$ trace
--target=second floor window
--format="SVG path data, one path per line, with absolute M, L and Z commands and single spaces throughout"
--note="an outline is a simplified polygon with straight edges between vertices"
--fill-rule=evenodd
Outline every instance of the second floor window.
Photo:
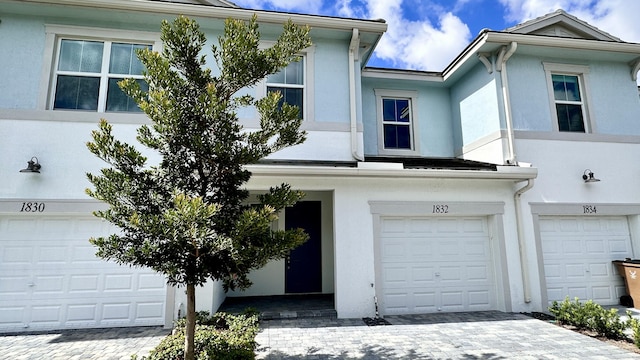
M 579 77 L 575 75 L 551 74 L 556 111 L 559 131 L 572 132 L 585 132 L 584 111 L 584 104 Z
M 64 39 L 59 39 L 58 50 L 52 93 L 53 94 L 51 109 L 80 110 L 104 112 L 139 112 L 140 110 L 134 100 L 124 94 L 116 83 L 127 77 L 136 78 L 144 91 L 148 90 L 142 75 L 144 68 L 136 55 L 136 49 L 151 48 L 151 45 L 143 44 L 75 39 Z
M 589 88 L 588 84 L 589 76 L 589 67 L 583 65 L 542 62 L 546 77 L 549 95 L 550 113 L 552 122 L 551 126 L 554 131 L 569 133 L 588 133 L 593 130 L 592 119 L 589 113 Z
M 412 149 L 412 121 L 411 100 L 400 98 L 382 98 L 383 119 L 384 149 Z
M 285 102 L 290 105 L 296 105 L 299 109 L 299 118 L 304 118 L 305 90 L 305 60 L 303 57 L 300 61 L 291 63 L 279 72 L 269 76 L 266 81 L 267 93 L 276 92 L 280 92 L 282 96 L 280 103 L 281 106 L 283 102 Z
M 417 91 L 387 89 L 374 89 L 377 104 L 376 106 L 378 129 L 378 153 L 381 155 L 413 156 L 419 154 L 419 142 L 417 122 L 417 110 L 416 110 L 418 95 Z

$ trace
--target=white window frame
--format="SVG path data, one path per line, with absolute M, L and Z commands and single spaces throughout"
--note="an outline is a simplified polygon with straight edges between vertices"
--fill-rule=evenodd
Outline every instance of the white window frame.
M 383 155 L 410 156 L 419 155 L 419 146 L 420 140 L 418 128 L 418 113 L 417 109 L 418 95 L 417 91 L 380 89 L 374 89 L 376 99 L 376 103 L 378 138 L 378 154 Z M 405 99 L 409 100 L 410 106 L 410 120 L 409 125 L 411 149 L 386 149 L 384 146 L 384 131 L 383 108 L 383 98 L 401 99 Z
M 315 51 L 315 46 L 313 45 L 301 51 L 299 55 L 302 59 L 303 63 L 303 85 L 268 83 L 266 78 L 261 80 L 258 84 L 256 90 L 256 98 L 264 98 L 267 94 L 267 87 L 271 86 L 295 88 L 303 88 L 303 107 L 302 118 L 305 123 L 315 121 L 314 96 L 311 92 L 314 87 Z M 260 43 L 260 48 L 266 49 L 276 43 L 272 41 L 264 41 Z
M 549 98 L 551 117 L 553 121 L 552 127 L 555 132 L 561 132 L 559 128 L 556 104 L 580 104 L 582 108 L 585 133 L 594 133 L 594 122 L 589 110 L 589 104 L 591 104 L 590 94 L 588 81 L 589 67 L 582 65 L 574 65 L 542 62 L 546 76 Z M 581 102 L 569 101 L 559 101 L 555 99 L 553 86 L 552 75 L 565 75 L 577 77 L 580 92 Z M 562 133 L 575 133 L 579 134 L 582 132 L 568 132 L 562 131 Z
M 161 51 L 162 45 L 159 33 L 152 32 L 134 31 L 58 25 L 49 25 L 44 26 L 46 35 L 44 67 L 41 84 L 39 105 L 39 109 L 53 110 L 55 98 L 55 87 L 58 74 L 67 75 L 73 74 L 69 72 L 58 72 L 57 68 L 61 39 L 95 41 L 105 43 L 103 55 L 99 97 L 97 110 L 82 110 L 60 109 L 55 111 L 65 111 L 91 113 L 104 113 L 106 105 L 107 86 L 109 75 L 110 46 L 106 46 L 114 42 L 123 43 L 150 45 L 154 51 Z M 124 77 L 142 78 L 142 76 L 126 75 Z M 129 114 L 138 114 L 130 112 L 123 112 Z M 120 112 L 109 112 L 113 114 Z

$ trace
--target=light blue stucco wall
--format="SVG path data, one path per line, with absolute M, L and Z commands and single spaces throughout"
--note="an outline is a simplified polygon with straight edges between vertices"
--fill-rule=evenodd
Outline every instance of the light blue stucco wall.
M 549 104 L 549 97 L 546 79 L 541 59 L 523 56 L 516 54 L 510 58 L 507 64 L 508 80 L 514 130 L 543 131 L 552 131 L 551 111 Z
M 322 122 L 329 122 L 350 123 L 349 95 L 348 44 L 346 41 L 339 41 L 320 38 L 321 39 L 313 39 L 315 47 L 315 88 L 312 90 L 315 95 L 315 121 Z
M 458 149 L 504 128 L 504 120 L 501 113 L 502 101 L 500 94 L 500 76 L 498 72 L 489 73 L 484 66 L 479 63 L 451 87 L 451 111 L 453 115 L 453 134 L 455 147 Z
M 110 29 L 119 29 L 160 32 L 160 24 L 163 17 L 156 15 L 136 15 L 134 21 L 125 21 L 135 15 L 128 14 L 105 16 L 98 11 L 86 16 L 79 10 L 68 10 L 73 12 L 62 18 L 52 10 L 50 14 L 28 16 L 20 14 L 4 14 L 1 19 L 0 26 L 0 79 L 0 108 L 9 109 L 25 109 L 34 110 L 38 107 L 41 85 L 48 88 L 49 84 L 42 84 L 43 64 L 45 48 L 45 24 L 83 26 Z M 314 117 L 316 122 L 330 122 L 349 123 L 348 46 L 348 40 L 339 40 L 323 38 L 313 38 L 313 61 L 314 82 L 308 81 L 307 96 L 314 97 Z M 211 44 L 217 43 L 217 39 L 223 32 L 223 20 L 197 19 L 208 40 L 203 52 L 206 56 L 207 66 L 214 69 L 214 74 L 218 72 L 211 51 Z M 263 40 L 272 41 L 282 32 L 282 25 L 265 25 L 260 27 Z M 239 109 L 238 114 L 241 119 L 257 119 L 257 114 L 253 108 Z M 239 94 L 257 95 L 256 87 L 241 90 Z M 174 16 L 165 16 L 170 22 Z M 15 11 L 27 11 L 21 8 Z
M 556 58 L 549 59 L 523 55 L 515 55 L 508 62 L 509 85 L 515 130 L 537 131 L 544 132 L 553 130 L 553 108 L 550 102 L 546 76 L 544 71 L 543 62 L 571 65 L 587 66 L 590 70 L 585 76 L 589 87 L 582 90 L 588 92 L 587 103 L 591 117 L 591 122 L 594 126 L 594 133 L 613 135 L 640 135 L 640 129 L 636 126 L 640 118 L 640 101 L 638 94 L 636 82 L 632 80 L 629 65 L 625 63 L 613 62 L 587 62 L 568 59 Z
M 417 104 L 417 113 L 415 118 L 418 129 L 420 155 L 431 157 L 454 157 L 454 152 L 452 139 L 451 114 L 449 90 L 443 87 L 433 86 L 417 81 L 381 79 L 362 77 L 362 96 L 365 155 L 373 156 L 378 155 L 378 131 L 375 89 L 411 91 L 416 91 L 418 95 Z
M 0 25 L 0 77 L 0 108 L 13 109 L 35 109 L 37 102 L 37 96 L 39 88 L 45 39 L 44 34 L 44 23 L 38 20 L 22 17 L 13 17 L 3 16 Z

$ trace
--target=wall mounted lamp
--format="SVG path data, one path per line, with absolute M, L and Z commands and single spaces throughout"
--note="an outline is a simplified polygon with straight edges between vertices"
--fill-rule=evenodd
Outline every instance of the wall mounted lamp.
M 40 173 L 41 166 L 38 161 L 37 157 L 34 156 L 27 162 L 28 164 L 26 168 L 19 171 L 25 173 Z
M 602 181 L 601 180 L 594 177 L 594 173 L 589 169 L 586 169 L 583 174 L 582 177 L 585 183 L 596 182 Z

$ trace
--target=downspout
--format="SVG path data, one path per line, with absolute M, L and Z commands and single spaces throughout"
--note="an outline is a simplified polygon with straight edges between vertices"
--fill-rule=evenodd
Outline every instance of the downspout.
M 514 200 L 516 220 L 517 234 L 522 276 L 524 297 L 524 303 L 531 303 L 531 291 L 528 260 L 525 248 L 525 241 L 522 220 L 521 199 L 521 195 L 533 187 L 534 183 L 534 179 L 528 179 L 526 185 L 516 191 L 514 195 Z
M 511 42 L 508 49 L 506 46 L 502 48 L 498 56 L 497 63 L 497 70 L 501 72 L 502 93 L 503 97 L 505 119 L 507 130 L 508 152 L 506 164 L 513 165 L 517 165 L 517 160 L 515 152 L 513 124 L 507 75 L 506 63 L 510 57 L 514 54 L 517 48 L 517 42 Z
M 358 152 L 357 123 L 357 107 L 355 70 L 356 60 L 359 60 L 359 45 L 360 41 L 359 36 L 359 30 L 356 28 L 352 28 L 352 35 L 349 47 L 348 61 L 349 61 L 348 67 L 349 71 L 349 87 L 350 109 L 350 127 L 351 151 L 353 158 L 359 161 L 364 161 L 364 157 Z

